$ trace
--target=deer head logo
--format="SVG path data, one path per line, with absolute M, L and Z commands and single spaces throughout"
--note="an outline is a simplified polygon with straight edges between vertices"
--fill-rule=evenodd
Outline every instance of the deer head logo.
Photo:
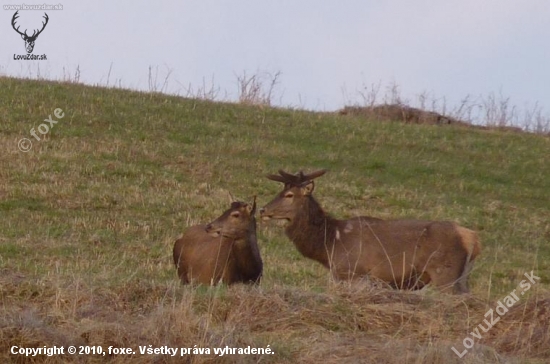
M 43 24 L 42 29 L 38 30 L 34 30 L 32 35 L 30 37 L 27 33 L 27 30 L 24 32 L 19 31 L 19 26 L 16 28 L 15 20 L 19 17 L 17 10 L 12 19 L 12 26 L 15 31 L 20 34 L 22 38 L 25 42 L 25 47 L 28 54 L 32 53 L 34 46 L 36 40 L 39 34 L 43 31 L 47 24 L 49 19 L 47 14 L 44 15 L 45 21 L 41 24 Z

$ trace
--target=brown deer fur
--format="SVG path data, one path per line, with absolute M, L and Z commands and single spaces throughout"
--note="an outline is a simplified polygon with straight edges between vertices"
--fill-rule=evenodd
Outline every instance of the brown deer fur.
M 183 236 L 174 243 L 173 256 L 179 278 L 183 284 L 192 283 L 200 283 L 206 285 L 214 285 L 220 282 L 231 284 L 239 282 L 246 283 L 259 283 L 263 269 L 263 265 L 256 239 L 256 222 L 255 215 L 256 205 L 255 200 L 252 206 L 242 202 L 233 202 L 230 208 L 210 224 L 193 226 L 186 230 Z
M 322 170 L 306 175 L 301 172 L 295 176 L 279 170 L 279 175 L 268 175 L 269 179 L 284 183 L 284 189 L 273 200 L 260 210 L 261 219 L 283 219 L 288 220 L 285 233 L 302 255 L 319 262 L 331 271 L 334 277 L 339 280 L 355 279 L 367 275 L 378 278 L 397 288 L 406 289 L 418 289 L 429 283 L 445 291 L 452 289 L 456 293 L 465 293 L 469 291 L 467 280 L 475 258 L 479 255 L 481 247 L 476 233 L 453 222 L 412 220 L 384 220 L 372 217 L 363 216 L 345 220 L 339 220 L 326 213 L 312 195 L 314 188 L 313 180 L 326 172 Z

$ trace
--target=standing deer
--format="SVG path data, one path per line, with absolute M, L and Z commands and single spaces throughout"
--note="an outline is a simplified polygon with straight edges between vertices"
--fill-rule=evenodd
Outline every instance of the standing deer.
M 177 272 L 182 284 L 197 282 L 206 285 L 215 285 L 221 282 L 229 285 L 237 282 L 248 283 L 259 283 L 263 269 L 263 265 L 256 239 L 256 203 L 255 198 L 252 205 L 242 202 L 233 202 L 230 208 L 214 221 L 206 225 L 198 225 L 190 227 L 181 238 L 175 242 L 173 250 L 173 257 Z
M 430 283 L 444 291 L 451 290 L 455 293 L 468 293 L 469 289 L 467 280 L 475 259 L 479 254 L 481 249 L 477 233 L 452 222 L 440 221 L 400 220 L 384 220 L 372 217 L 363 216 L 345 220 L 339 220 L 326 213 L 312 195 L 314 188 L 314 179 L 323 175 L 326 171 L 322 170 L 307 174 L 300 172 L 295 175 L 279 170 L 279 175 L 268 175 L 267 178 L 284 184 L 283 190 L 259 212 L 263 220 L 276 219 L 283 219 L 288 221 L 285 232 L 301 254 L 320 263 L 331 271 L 336 280 L 355 279 L 366 275 L 378 278 L 389 283 L 393 287 L 403 289 L 419 289 Z

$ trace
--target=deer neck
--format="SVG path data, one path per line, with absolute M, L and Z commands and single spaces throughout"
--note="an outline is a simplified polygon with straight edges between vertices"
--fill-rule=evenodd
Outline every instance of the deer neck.
M 286 229 L 286 234 L 293 242 L 301 254 L 311 259 L 315 260 L 328 267 L 329 263 L 328 257 L 333 247 L 336 228 L 336 220 L 329 215 L 325 213 L 316 200 L 310 196 L 307 199 L 303 208 L 299 210 L 294 219 L 289 224 Z
M 235 260 L 239 270 L 243 275 L 246 280 L 256 280 L 258 275 L 262 272 L 263 264 L 257 243 L 256 230 L 255 226 L 252 226 L 248 231 L 246 235 L 241 238 L 236 239 L 234 242 L 233 248 Z

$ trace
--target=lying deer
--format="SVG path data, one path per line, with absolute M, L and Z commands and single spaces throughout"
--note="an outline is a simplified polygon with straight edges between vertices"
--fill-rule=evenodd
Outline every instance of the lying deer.
M 229 285 L 237 282 L 248 283 L 259 283 L 263 269 L 263 265 L 256 239 L 256 221 L 255 216 L 256 204 L 255 199 L 252 205 L 241 202 L 233 202 L 230 208 L 210 224 L 193 226 L 188 229 L 181 238 L 175 242 L 173 250 L 173 257 L 181 283 L 186 284 L 195 282 L 207 285 L 214 285 L 222 282 Z
M 285 232 L 301 254 L 320 263 L 330 270 L 337 280 L 355 279 L 367 275 L 387 282 L 395 288 L 408 289 L 419 289 L 430 283 L 444 291 L 452 289 L 454 293 L 468 293 L 469 289 L 467 280 L 475 259 L 479 254 L 481 249 L 477 233 L 452 222 L 411 220 L 384 220 L 372 217 L 361 216 L 346 220 L 339 220 L 326 213 L 312 195 L 314 188 L 314 179 L 323 175 L 327 171 L 321 170 L 306 175 L 302 171 L 295 175 L 280 170 L 278 175 L 268 175 L 267 178 L 284 184 L 284 188 L 273 200 L 259 211 L 263 220 L 276 219 L 283 219 L 288 221 Z

